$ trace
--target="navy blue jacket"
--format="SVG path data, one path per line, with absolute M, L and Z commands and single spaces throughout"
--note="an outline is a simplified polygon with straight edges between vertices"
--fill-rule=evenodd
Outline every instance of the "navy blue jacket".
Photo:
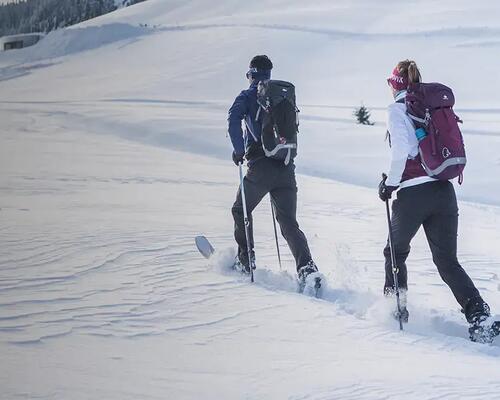
M 234 150 L 237 155 L 245 154 L 247 160 L 252 161 L 265 156 L 261 144 L 261 131 L 262 127 L 260 118 L 256 120 L 258 108 L 257 99 L 257 86 L 259 81 L 263 79 L 269 79 L 269 76 L 256 76 L 247 90 L 243 90 L 236 98 L 228 113 L 228 130 Z M 242 128 L 242 121 L 244 121 L 244 131 Z

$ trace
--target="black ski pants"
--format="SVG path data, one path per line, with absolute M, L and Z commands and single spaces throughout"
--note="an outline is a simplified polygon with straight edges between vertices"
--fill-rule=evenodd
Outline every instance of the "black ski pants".
M 287 165 L 280 161 L 268 158 L 262 158 L 254 162 L 249 168 L 244 180 L 244 189 L 246 200 L 246 205 L 250 223 L 249 229 L 250 248 L 254 249 L 252 227 L 252 212 L 266 194 L 270 193 L 271 199 L 276 211 L 276 217 L 281 229 L 281 233 L 287 242 L 296 262 L 297 270 L 312 260 L 306 237 L 300 229 L 296 219 L 297 195 L 297 188 L 295 174 L 295 165 L 291 163 Z M 235 229 L 234 236 L 239 247 L 238 252 L 241 260 L 247 260 L 247 244 L 245 232 L 244 217 L 241 192 L 241 187 L 237 193 L 236 200 L 232 208 L 232 214 L 234 219 Z
M 396 264 L 399 270 L 398 275 L 398 283 L 400 288 L 407 289 L 407 273 L 406 260 L 410 251 L 410 242 L 417 232 L 422 224 L 432 254 L 433 260 L 443 281 L 449 286 L 459 304 L 464 308 L 470 299 L 480 295 L 470 278 L 458 262 L 457 256 L 458 207 L 453 184 L 448 181 L 436 181 L 401 189 L 392 205 L 392 225 Z M 385 262 L 385 291 L 393 289 L 394 284 L 389 243 L 388 241 L 384 250 Z

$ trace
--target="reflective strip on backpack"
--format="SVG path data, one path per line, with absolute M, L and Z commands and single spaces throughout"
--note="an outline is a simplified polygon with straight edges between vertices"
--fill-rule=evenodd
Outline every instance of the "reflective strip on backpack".
M 406 114 L 411 118 L 411 119 L 420 123 L 425 124 L 427 123 L 427 120 L 425 119 L 420 118 L 413 115 L 409 113 Z
M 276 155 L 278 151 L 282 150 L 283 149 L 293 149 L 297 148 L 297 144 L 280 144 L 275 147 L 272 151 L 268 151 L 265 147 L 263 142 L 263 148 L 264 152 L 267 157 L 272 157 Z
M 287 151 L 287 156 L 285 157 L 284 164 L 287 165 L 289 164 L 291 157 L 292 149 L 296 149 L 297 148 L 297 144 L 280 144 L 275 147 L 272 151 L 268 151 L 265 147 L 264 143 L 262 143 L 262 146 L 266 157 L 272 157 L 276 155 L 278 151 L 285 149 L 289 149 Z
M 435 177 L 442 173 L 445 169 L 451 166 L 458 165 L 465 165 L 466 163 L 466 157 L 460 157 L 450 158 L 445 161 L 437 168 L 433 170 L 427 167 L 424 160 L 424 159 L 421 153 L 421 155 L 422 165 L 428 175 L 432 177 Z
M 291 150 L 289 147 L 287 154 L 287 155 L 284 161 L 284 164 L 287 165 L 289 164 L 291 156 Z

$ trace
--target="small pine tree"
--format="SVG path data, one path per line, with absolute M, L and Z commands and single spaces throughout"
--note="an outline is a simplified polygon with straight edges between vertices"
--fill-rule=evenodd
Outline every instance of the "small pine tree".
M 374 125 L 374 123 L 369 120 L 371 115 L 368 109 L 363 105 L 362 104 L 359 108 L 354 110 L 353 115 L 356 117 L 358 124 L 369 125 Z

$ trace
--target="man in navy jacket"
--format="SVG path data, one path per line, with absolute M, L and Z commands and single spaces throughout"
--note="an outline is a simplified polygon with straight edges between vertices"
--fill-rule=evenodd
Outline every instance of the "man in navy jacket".
M 253 249 L 252 220 L 251 213 L 266 194 L 270 193 L 276 212 L 276 216 L 283 236 L 287 242 L 295 259 L 298 274 L 301 281 L 305 282 L 307 276 L 318 271 L 316 266 L 312 259 L 306 237 L 300 229 L 296 219 L 297 189 L 295 174 L 295 165 L 291 161 L 287 166 L 281 161 L 266 157 L 263 150 L 261 140 L 261 117 L 256 118 L 258 109 L 257 98 L 257 88 L 259 81 L 270 79 L 273 65 L 270 59 L 264 55 L 257 55 L 251 60 L 247 77 L 250 83 L 250 87 L 239 94 L 236 98 L 228 113 L 228 129 L 233 147 L 233 161 L 237 165 L 246 158 L 249 169 L 244 179 L 246 204 L 250 222 L 250 233 L 251 249 Z M 236 262 L 248 272 L 250 271 L 245 230 L 241 193 L 238 189 L 236 200 L 232 208 L 232 212 L 235 224 L 235 238 L 238 245 L 238 254 Z

